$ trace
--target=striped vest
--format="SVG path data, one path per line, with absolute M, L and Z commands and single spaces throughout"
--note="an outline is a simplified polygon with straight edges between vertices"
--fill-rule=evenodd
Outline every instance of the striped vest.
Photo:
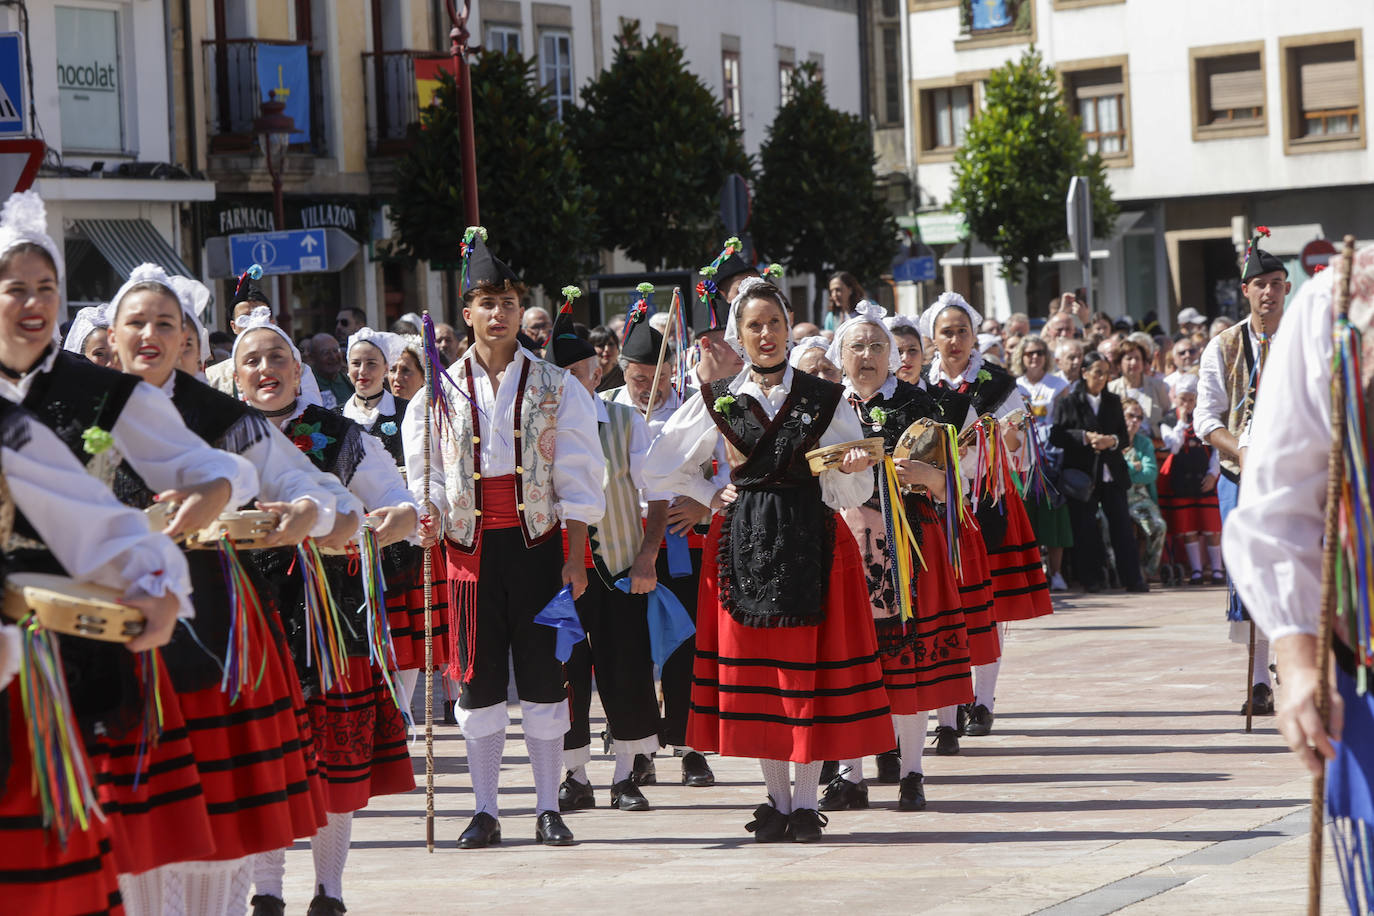
M 607 467 L 603 479 L 606 500 L 606 512 L 602 519 L 588 530 L 598 570 L 609 585 L 629 571 L 644 535 L 638 489 L 631 476 L 629 445 L 637 411 L 629 406 L 608 401 L 606 408 L 609 420 L 598 424 L 598 431 Z
M 1228 411 L 1219 418 L 1230 433 L 1238 439 L 1244 430 L 1254 406 L 1250 403 L 1251 391 L 1250 382 L 1253 359 L 1259 355 L 1247 353 L 1249 318 L 1217 335 L 1216 341 L 1220 351 L 1223 377 L 1229 405 Z M 1238 480 L 1240 471 L 1239 464 L 1219 452 L 1220 463 L 1230 480 Z

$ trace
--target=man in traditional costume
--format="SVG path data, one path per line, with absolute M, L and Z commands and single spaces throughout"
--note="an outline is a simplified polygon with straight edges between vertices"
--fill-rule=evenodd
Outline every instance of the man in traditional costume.
M 1193 419 L 1196 435 L 1220 453 L 1221 475 L 1216 488 L 1223 528 L 1237 501 L 1243 459 L 1239 441 L 1255 407 L 1255 392 L 1284 309 L 1285 298 L 1291 290 L 1286 267 L 1278 258 L 1258 247 L 1259 239 L 1269 233 L 1263 226 L 1250 244 L 1242 271 L 1241 290 L 1250 306 L 1250 317 L 1213 338 L 1204 350 L 1199 371 L 1197 402 Z M 1249 706 L 1252 714 L 1267 715 L 1275 712 L 1269 666 L 1270 644 L 1264 633 L 1247 625 L 1248 614 L 1234 591 L 1235 577 L 1231 577 L 1232 587 L 1227 610 L 1231 641 L 1244 644 L 1254 637 L 1253 685 L 1240 710 L 1243 715 Z M 1213 570 L 1221 560 L 1219 549 L 1211 547 Z
M 522 724 L 536 788 L 537 840 L 548 845 L 570 845 L 574 838 L 559 814 L 558 799 L 564 735 L 570 726 L 564 671 L 555 654 L 556 630 L 534 622 L 537 614 L 566 585 L 579 598 L 587 585 L 584 557 L 588 527 L 605 513 L 604 460 L 591 395 L 565 371 L 540 359 L 516 342 L 525 287 L 516 275 L 485 246 L 485 230 L 473 226 L 465 235 L 464 252 L 469 280 L 462 313 L 473 335 L 473 345 L 447 371 L 436 365 L 434 387 L 412 399 L 402 428 L 411 491 L 421 496 L 427 471 L 431 504 L 421 530 L 427 544 L 446 539 L 451 614 L 449 671 L 462 685 L 458 711 L 475 798 L 476 814 L 458 841 L 461 848 L 481 848 L 501 841 L 497 791 L 508 717 L 506 699 L 511 655 L 522 709 Z M 424 446 L 428 402 L 433 397 L 428 465 Z M 560 519 L 567 530 L 569 559 L 564 562 L 558 537 Z

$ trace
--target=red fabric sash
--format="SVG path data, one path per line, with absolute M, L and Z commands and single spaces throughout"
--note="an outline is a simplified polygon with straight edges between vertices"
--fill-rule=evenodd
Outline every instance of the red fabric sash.
M 481 514 L 473 551 L 469 554 L 457 549 L 445 549 L 450 600 L 453 617 L 448 632 L 448 676 L 462 683 L 468 683 L 472 680 L 475 645 L 477 585 L 481 562 L 482 531 L 515 528 L 520 524 L 517 508 L 514 474 L 479 479 Z

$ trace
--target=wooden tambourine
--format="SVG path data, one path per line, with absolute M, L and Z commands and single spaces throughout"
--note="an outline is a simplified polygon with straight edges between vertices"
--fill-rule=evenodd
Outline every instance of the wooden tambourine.
M 865 439 L 841 443 L 812 450 L 805 455 L 813 475 L 818 476 L 825 471 L 839 467 L 848 451 L 855 448 L 863 449 L 876 463 L 884 458 L 884 440 L 880 437 L 870 437 Z
M 989 413 L 981 416 L 959 436 L 958 444 L 962 447 L 967 447 L 977 443 L 977 430 L 989 421 L 1008 427 L 1023 428 L 1029 416 L 1025 410 L 1018 409 L 999 420 Z
M 222 537 L 227 537 L 237 549 L 252 549 L 266 547 L 264 541 L 280 524 L 280 514 L 254 509 L 225 511 L 211 525 L 187 538 L 187 547 L 213 548 Z
M 920 418 L 915 421 L 902 433 L 893 451 L 893 458 L 921 461 L 942 470 L 946 467 L 945 454 L 945 441 L 948 435 L 947 426 L 931 418 Z M 928 488 L 923 485 L 917 485 L 909 489 L 922 494 L 928 492 Z
M 41 625 L 53 632 L 109 642 L 127 643 L 144 631 L 146 621 L 140 610 L 117 603 L 121 595 L 116 589 L 79 582 L 65 576 L 36 573 L 17 573 L 7 576 L 0 610 L 6 618 L 15 621 L 21 620 L 32 610 Z

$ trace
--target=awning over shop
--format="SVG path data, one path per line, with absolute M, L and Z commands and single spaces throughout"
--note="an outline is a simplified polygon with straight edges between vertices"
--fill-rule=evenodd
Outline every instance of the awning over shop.
M 191 272 L 174 250 L 147 219 L 78 219 L 73 222 L 76 229 L 92 243 L 117 274 L 126 278 L 139 264 L 152 263 L 159 265 L 171 275 L 193 276 Z

